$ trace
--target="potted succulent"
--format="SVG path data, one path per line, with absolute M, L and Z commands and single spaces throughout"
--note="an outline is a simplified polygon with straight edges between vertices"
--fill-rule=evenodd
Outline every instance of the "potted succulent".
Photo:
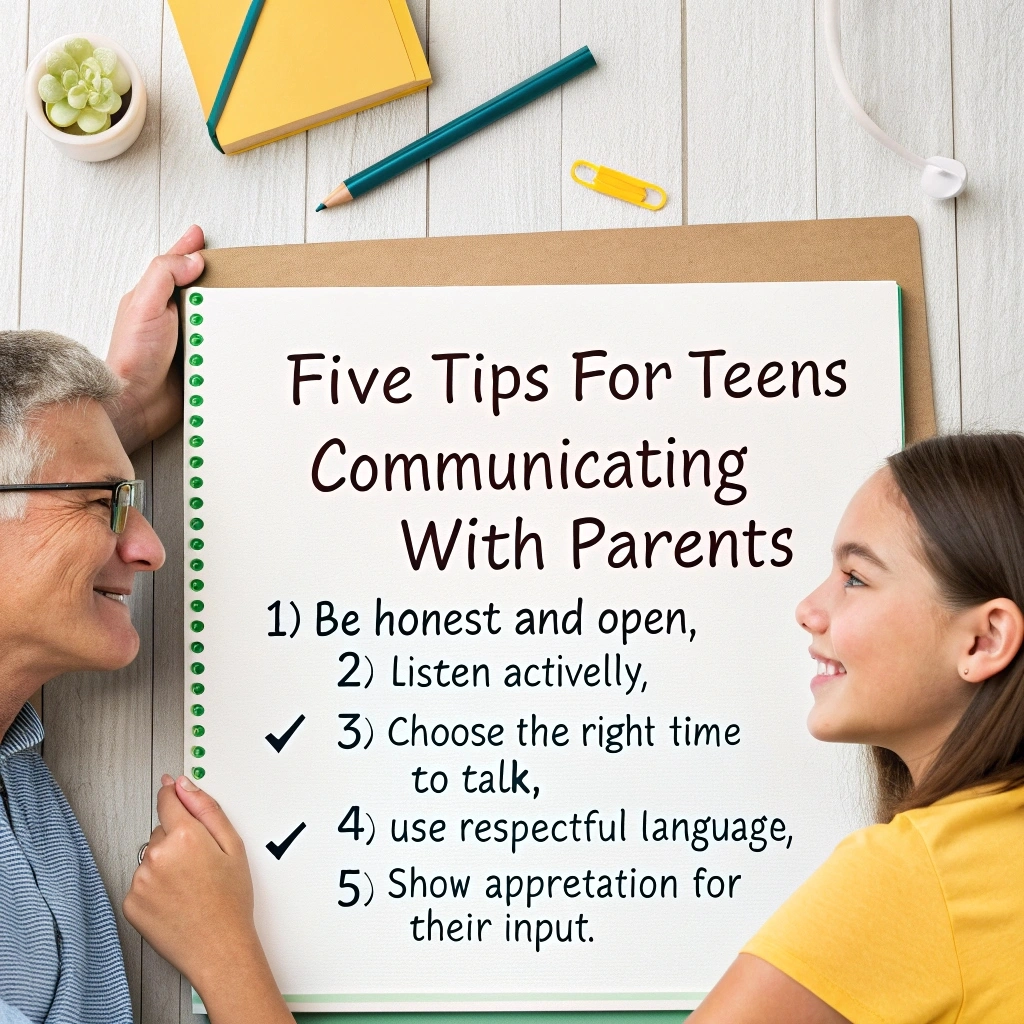
M 29 119 L 66 155 L 85 161 L 106 160 L 123 152 L 137 140 L 145 119 L 147 102 L 145 88 L 137 68 L 130 58 L 117 44 L 97 36 L 64 36 L 47 46 L 30 64 L 25 78 L 25 101 Z

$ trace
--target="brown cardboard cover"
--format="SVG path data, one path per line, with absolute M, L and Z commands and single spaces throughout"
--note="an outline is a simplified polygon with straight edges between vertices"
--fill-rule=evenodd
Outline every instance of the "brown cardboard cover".
M 912 217 L 877 218 L 605 230 L 344 242 L 207 250 L 205 271 L 199 282 L 204 287 L 402 286 L 895 280 L 902 288 L 905 421 L 907 443 L 936 433 L 918 228 Z M 345 216 L 344 208 L 323 215 Z

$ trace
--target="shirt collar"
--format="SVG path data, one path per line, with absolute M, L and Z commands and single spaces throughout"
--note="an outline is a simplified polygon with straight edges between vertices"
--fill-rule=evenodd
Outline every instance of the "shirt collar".
M 0 742 L 0 765 L 11 757 L 41 744 L 44 738 L 43 725 L 31 703 L 25 703 Z

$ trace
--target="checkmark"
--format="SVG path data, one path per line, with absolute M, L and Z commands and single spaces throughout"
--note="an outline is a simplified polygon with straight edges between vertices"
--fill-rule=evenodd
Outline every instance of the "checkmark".
M 279 737 L 272 734 L 267 734 L 265 738 L 270 745 L 274 748 L 276 752 L 280 753 L 283 748 L 304 720 L 305 716 L 301 714 L 292 725 Z
M 271 842 L 266 843 L 266 847 L 275 858 L 279 861 L 290 846 L 306 826 L 306 822 L 301 822 L 282 843 L 278 844 Z

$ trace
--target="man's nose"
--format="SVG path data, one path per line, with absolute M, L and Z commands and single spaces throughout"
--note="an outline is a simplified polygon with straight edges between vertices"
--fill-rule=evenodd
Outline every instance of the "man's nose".
M 130 508 L 125 529 L 118 539 L 118 553 L 123 562 L 131 566 L 137 571 L 156 571 L 164 564 L 165 558 L 164 547 L 151 525 L 138 510 Z

